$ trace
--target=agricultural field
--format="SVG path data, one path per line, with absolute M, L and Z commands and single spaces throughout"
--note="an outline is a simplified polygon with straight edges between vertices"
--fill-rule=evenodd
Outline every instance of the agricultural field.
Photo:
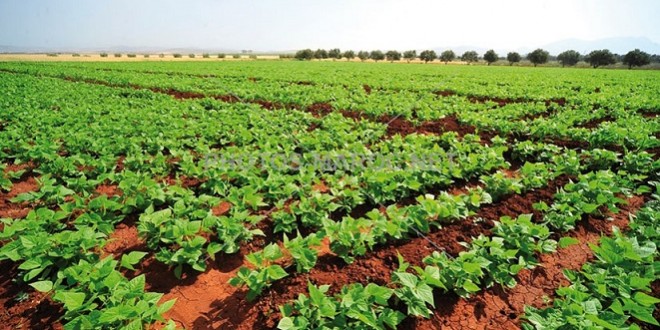
M 660 242 L 660 137 L 660 71 L 646 71 L 293 61 L 220 62 L 0 62 L 0 327 L 11 329 L 529 329 L 652 329 L 659 326 L 660 270 L 657 247 Z

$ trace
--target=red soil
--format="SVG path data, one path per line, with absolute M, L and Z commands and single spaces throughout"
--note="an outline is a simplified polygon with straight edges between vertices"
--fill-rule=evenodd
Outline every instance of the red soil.
M 241 305 L 241 310 L 245 315 L 238 329 L 267 328 L 275 326 L 279 317 L 279 313 L 273 313 L 281 305 L 296 298 L 298 294 L 306 292 L 308 280 L 318 285 L 331 284 L 331 292 L 336 292 L 344 285 L 350 283 L 359 283 L 366 284 L 370 282 L 385 285 L 390 281 L 389 275 L 398 266 L 396 260 L 399 253 L 409 262 L 414 265 L 421 265 L 421 259 L 439 248 L 453 255 L 465 249 L 457 242 L 466 241 L 480 234 L 488 234 L 493 221 L 476 222 L 472 219 L 481 218 L 490 220 L 499 219 L 500 214 L 494 215 L 494 211 L 498 208 L 505 210 L 501 215 L 506 215 L 516 209 L 523 213 L 532 213 L 531 204 L 542 200 L 550 203 L 555 190 L 566 182 L 567 178 L 561 178 L 550 183 L 547 188 L 525 194 L 521 197 L 513 195 L 494 205 L 492 209 L 487 209 L 479 212 L 472 218 L 450 224 L 423 237 L 417 237 L 404 241 L 376 247 L 374 251 L 357 259 L 354 263 L 347 265 L 340 259 L 332 255 L 327 255 L 320 258 L 315 268 L 308 274 L 296 274 L 275 283 L 269 291 L 265 293 L 253 307 Z M 231 299 L 244 297 L 246 291 L 237 291 Z M 523 202 L 527 206 L 515 206 Z M 225 308 L 232 308 L 224 303 Z
M 217 216 L 221 216 L 226 214 L 231 208 L 231 203 L 223 201 L 218 205 L 212 208 L 212 211 L 213 215 Z
M 578 239 L 579 243 L 560 250 L 554 253 L 541 255 L 540 260 L 542 265 L 532 270 L 523 270 L 518 275 L 518 285 L 512 289 L 504 289 L 498 286 L 488 289 L 468 299 L 461 299 L 454 295 L 436 295 L 436 302 L 437 309 L 431 319 L 427 320 L 415 319 L 408 319 L 403 328 L 431 329 L 518 329 L 521 321 L 518 317 L 524 313 L 524 306 L 529 305 L 537 308 L 545 306 L 544 299 L 555 297 L 554 291 L 560 286 L 569 284 L 562 274 L 562 269 L 578 270 L 594 257 L 589 245 L 597 242 L 601 235 L 610 235 L 612 226 L 616 226 L 623 229 L 627 227 L 629 214 L 634 214 L 644 203 L 644 197 L 633 197 L 627 200 L 629 204 L 623 207 L 620 213 L 611 215 L 613 220 L 609 221 L 591 217 L 579 223 L 576 229 L 567 234 Z
M 19 277 L 18 273 L 17 266 L 5 261 L 0 262 L 0 267 L 3 271 L 0 274 L 0 327 L 4 329 L 64 329 L 58 320 L 62 316 L 63 312 L 60 306 L 50 300 L 48 296 L 42 293 L 37 292 L 33 289 L 25 284 L 14 283 L 14 279 Z
M 606 116 L 604 117 L 591 120 L 583 124 L 577 125 L 574 126 L 576 127 L 590 129 L 594 129 L 598 127 L 601 123 L 606 122 L 611 122 L 616 120 L 612 117 L 610 116 Z
M 15 218 L 13 219 L 24 218 L 28 214 L 31 209 L 27 203 L 17 204 L 9 201 L 20 194 L 38 190 L 38 185 L 34 177 L 28 176 L 30 177 L 25 178 L 20 181 L 13 184 L 11 191 L 5 193 L 4 191 L 0 190 L 0 218 Z
M 124 194 L 123 193 L 120 188 L 116 185 L 110 184 L 104 184 L 97 186 L 96 190 L 95 190 L 97 194 L 101 195 L 105 195 L 109 197 L 113 197 L 115 196 L 120 197 Z
M 133 220 L 127 222 L 118 224 L 113 233 L 108 238 L 108 243 L 104 246 L 103 251 L 107 254 L 112 254 L 116 256 L 120 256 L 125 253 L 133 251 L 143 250 L 146 251 L 145 243 L 139 236 L 138 230 Z

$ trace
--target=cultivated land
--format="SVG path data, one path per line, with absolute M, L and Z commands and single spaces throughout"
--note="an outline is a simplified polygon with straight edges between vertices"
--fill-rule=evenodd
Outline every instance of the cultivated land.
M 657 325 L 660 292 L 658 258 L 660 203 L 659 189 L 660 71 L 642 71 L 278 61 L 219 62 L 0 62 L 0 325 L 9 328 L 115 328 L 266 329 L 348 328 L 457 329 L 652 328 Z

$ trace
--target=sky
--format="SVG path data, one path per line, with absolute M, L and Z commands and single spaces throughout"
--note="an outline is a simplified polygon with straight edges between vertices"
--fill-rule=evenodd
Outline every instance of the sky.
M 574 38 L 590 40 L 614 37 L 644 37 L 660 44 L 660 0 L 519 0 L 507 1 L 485 0 L 452 1 L 438 0 L 333 0 L 325 1 L 303 0 L 109 0 L 0 0 L 0 45 L 22 47 L 73 48 L 132 47 L 192 48 L 273 51 L 293 50 L 307 48 L 373 49 L 417 49 L 469 45 L 498 48 L 533 48 L 563 39 Z

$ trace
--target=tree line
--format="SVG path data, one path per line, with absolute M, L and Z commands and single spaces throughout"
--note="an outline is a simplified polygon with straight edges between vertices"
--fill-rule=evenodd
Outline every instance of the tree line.
M 370 59 L 376 61 L 386 60 L 391 62 L 403 60 L 410 62 L 417 59 L 427 63 L 437 60 L 446 64 L 457 59 L 465 62 L 469 65 L 482 59 L 489 65 L 499 60 L 506 60 L 512 65 L 521 61 L 523 57 L 517 52 L 509 52 L 505 57 L 501 57 L 492 49 L 485 52 L 481 58 L 476 51 L 466 51 L 459 57 L 451 50 L 444 51 L 438 55 L 434 50 L 424 50 L 418 54 L 416 50 L 410 50 L 402 52 L 392 50 L 385 52 L 378 50 L 357 52 L 350 50 L 342 52 L 339 48 L 329 50 L 319 49 L 315 51 L 311 49 L 299 50 L 293 58 L 300 60 L 325 59 L 340 59 L 344 58 L 351 60 L 357 58 L 363 61 Z M 620 62 L 628 65 L 629 69 L 646 65 L 652 62 L 660 62 L 659 55 L 651 55 L 638 49 L 632 50 L 624 55 L 614 54 L 607 49 L 596 50 L 584 55 L 574 50 L 567 50 L 554 57 L 550 55 L 548 51 L 539 48 L 529 53 L 524 57 L 535 66 L 547 63 L 550 59 L 557 60 L 563 67 L 574 66 L 582 60 L 590 64 L 594 68 L 613 64 Z

